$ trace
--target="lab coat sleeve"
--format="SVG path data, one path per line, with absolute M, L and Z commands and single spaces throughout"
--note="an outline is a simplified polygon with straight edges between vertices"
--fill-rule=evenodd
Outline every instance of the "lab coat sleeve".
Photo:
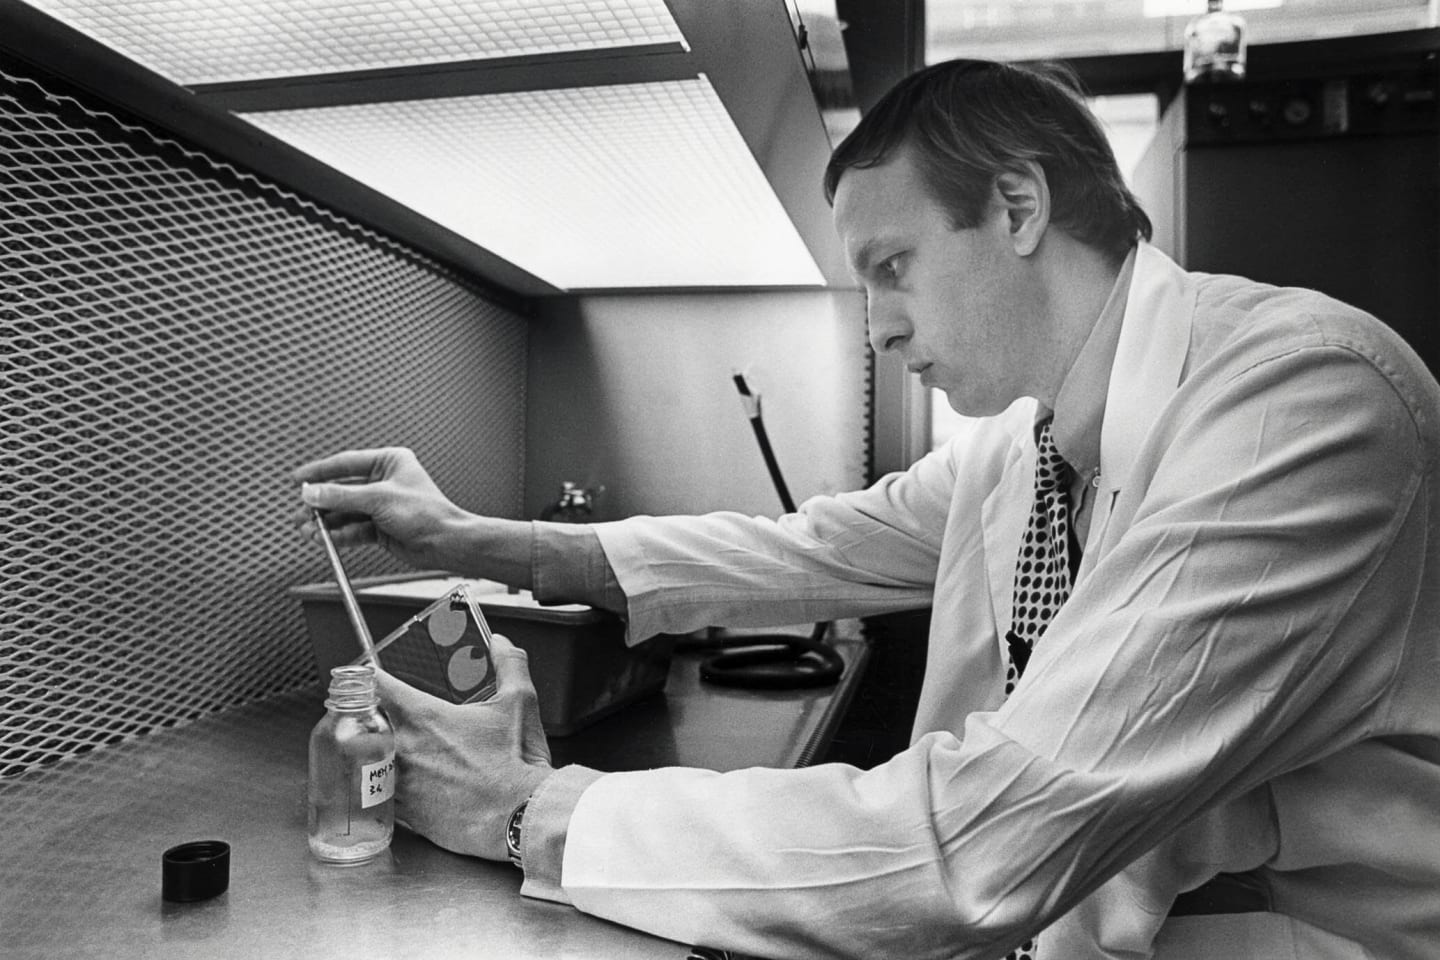
M 713 625 L 770 626 L 832 620 L 928 606 L 931 599 L 942 535 L 954 488 L 955 467 L 949 450 L 929 454 L 907 472 L 891 474 L 864 491 L 812 498 L 793 513 L 774 519 L 723 511 L 696 517 L 633 517 L 623 521 L 593 525 L 626 597 L 630 639 L 633 643 L 662 632 L 683 633 Z
M 618 613 L 625 611 L 625 597 L 609 565 L 598 537 L 590 525 L 584 524 L 531 521 L 531 564 L 533 597 L 542 604 L 581 603 Z
M 970 714 L 961 737 L 933 732 L 873 771 L 828 764 L 795 771 L 755 769 L 722 774 L 680 769 L 606 775 L 584 789 L 569 824 L 561 883 L 578 909 L 664 936 L 770 957 L 947 957 L 991 960 L 1062 914 L 1117 871 L 1192 818 L 1384 727 L 1389 686 L 1426 573 L 1431 451 L 1422 446 L 1413 410 L 1370 362 L 1340 345 L 1299 348 L 1195 378 L 1161 416 L 1140 452 L 1136 475 L 1116 513 L 1128 519 L 1042 639 L 1017 690 L 998 712 Z
M 528 800 L 521 831 L 521 852 L 524 875 L 521 892 L 525 896 L 569 904 L 561 883 L 563 856 L 569 821 L 580 796 L 602 773 L 577 765 L 567 765 L 551 774 Z

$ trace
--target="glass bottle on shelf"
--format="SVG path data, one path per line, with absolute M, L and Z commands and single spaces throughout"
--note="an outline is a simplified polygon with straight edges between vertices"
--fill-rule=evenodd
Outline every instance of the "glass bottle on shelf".
M 1187 25 L 1184 35 L 1184 80 L 1187 84 L 1214 81 L 1243 80 L 1246 72 L 1246 26 L 1243 17 L 1222 10 L 1222 0 L 1208 0 L 1208 11 L 1196 17 Z
M 333 863 L 364 863 L 387 849 L 392 839 L 396 777 L 394 734 L 387 717 L 380 708 L 373 666 L 366 664 L 332 668 L 325 715 L 315 726 L 309 740 L 308 841 L 312 853 L 320 860 Z
M 571 481 L 563 481 L 560 495 L 558 500 L 548 505 L 540 515 L 540 520 L 554 522 L 583 523 L 590 521 L 593 508 L 593 492 Z

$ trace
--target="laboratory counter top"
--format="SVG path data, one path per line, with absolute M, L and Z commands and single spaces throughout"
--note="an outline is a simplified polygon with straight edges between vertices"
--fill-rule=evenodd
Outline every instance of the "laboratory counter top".
M 0 954 L 11 960 L 163 960 L 168 957 L 201 960 L 315 960 L 491 958 L 619 958 L 684 960 L 688 947 L 586 916 L 566 906 L 520 897 L 521 873 L 510 865 L 451 854 L 398 826 L 391 848 L 370 864 L 337 867 L 312 859 L 306 843 L 307 734 L 323 712 L 321 691 L 303 689 L 226 711 L 187 725 L 109 746 L 57 765 L 0 781 L 7 823 L 0 846 Z M 856 632 L 833 641 L 848 666 L 839 685 L 799 690 L 753 691 L 711 686 L 698 680 L 699 651 L 677 652 L 663 691 L 570 736 L 551 740 L 556 765 L 574 761 L 608 771 L 680 765 L 726 770 L 749 766 L 805 766 L 823 752 L 864 669 L 868 651 Z M 222 839 L 231 845 L 230 889 L 212 900 L 175 904 L 161 899 L 161 854 L 173 845 L 200 839 Z

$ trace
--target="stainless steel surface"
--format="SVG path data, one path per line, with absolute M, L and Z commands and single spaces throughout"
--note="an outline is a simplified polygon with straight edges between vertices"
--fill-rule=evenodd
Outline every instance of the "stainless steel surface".
M 858 625 L 853 621 L 837 622 L 832 642 L 846 664 L 845 676 L 835 687 L 786 691 L 746 690 L 709 685 L 698 679 L 698 663 L 714 650 L 678 651 L 663 694 L 634 704 L 599 723 L 570 736 L 550 740 L 555 763 L 579 763 L 608 771 L 683 765 L 723 771 L 752 766 L 781 768 L 809 765 L 832 738 L 863 671 L 869 650 L 858 638 Z M 788 631 L 807 636 L 809 624 Z
M 211 716 L 192 725 L 99 749 L 83 757 L 0 782 L 7 824 L 0 848 L 0 953 L 8 960 L 202 958 L 208 960 L 471 958 L 682 958 L 687 948 L 584 916 L 568 907 L 519 897 L 520 874 L 513 867 L 450 854 L 400 828 L 389 853 L 368 866 L 324 866 L 310 857 L 305 840 L 306 744 L 309 730 L 323 711 L 320 691 L 290 694 Z M 851 666 L 841 686 L 819 691 L 767 694 L 700 687 L 694 653 L 677 657 L 666 693 L 622 712 L 577 736 L 554 741 L 557 755 L 607 769 L 650 766 L 657 760 L 718 767 L 801 762 L 832 729 L 864 662 L 864 644 L 851 640 L 838 644 Z M 179 842 L 214 838 L 232 844 L 229 891 L 208 902 L 173 904 L 161 901 L 161 853 Z

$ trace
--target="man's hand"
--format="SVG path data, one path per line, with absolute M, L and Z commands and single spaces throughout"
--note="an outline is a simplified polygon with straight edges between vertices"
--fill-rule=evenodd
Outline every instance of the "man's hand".
M 376 675 L 382 702 L 395 730 L 398 771 L 396 817 L 411 829 L 452 852 L 506 861 L 505 827 L 512 810 L 531 795 L 552 772 L 549 749 L 541 725 L 535 692 L 528 671 L 526 654 L 497 633 L 492 648 L 498 686 L 495 698 L 479 703 L 456 705 L 422 692 L 382 672 Z
M 470 516 L 445 497 L 411 451 L 402 447 L 349 451 L 298 467 L 292 476 L 302 484 L 302 498 L 307 507 L 297 513 L 296 522 L 313 534 L 308 507 L 325 511 L 327 528 L 338 545 L 377 543 L 403 561 L 417 568 L 456 569 L 457 531 Z
M 376 543 L 409 566 L 420 569 L 438 569 L 527 588 L 531 586 L 531 527 L 529 522 L 476 515 L 458 507 L 443 494 L 411 451 L 404 448 L 346 451 L 295 469 L 292 477 L 301 484 L 302 507 L 296 510 L 295 523 L 312 539 L 317 537 L 312 508 L 323 511 L 325 526 L 338 546 Z

